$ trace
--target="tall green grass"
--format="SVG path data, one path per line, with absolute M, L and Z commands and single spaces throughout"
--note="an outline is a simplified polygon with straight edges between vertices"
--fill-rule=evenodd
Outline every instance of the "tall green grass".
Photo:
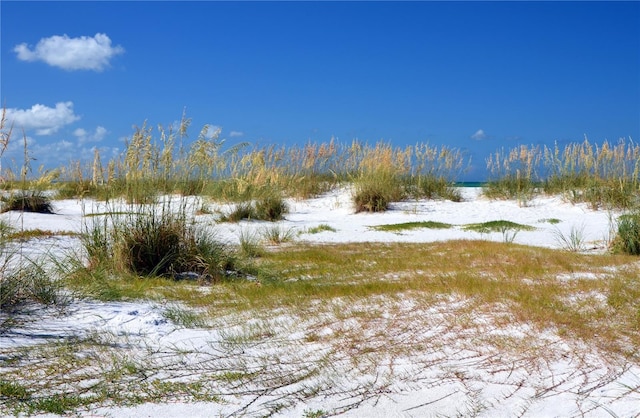
M 186 205 L 182 200 L 178 204 L 165 201 L 160 204 L 147 206 L 131 205 L 123 212 L 113 212 L 97 217 L 91 218 L 85 226 L 82 241 L 88 262 L 88 268 L 79 268 L 77 272 L 122 275 L 166 277 L 176 279 L 187 273 L 192 274 L 203 280 L 210 281 L 218 281 L 237 269 L 235 257 L 231 249 L 215 238 L 210 230 L 198 227 L 189 217 Z

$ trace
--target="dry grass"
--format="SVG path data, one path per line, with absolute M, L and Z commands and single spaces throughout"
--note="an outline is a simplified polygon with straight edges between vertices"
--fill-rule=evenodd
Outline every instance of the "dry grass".
M 591 256 L 492 242 L 456 241 L 430 244 L 390 244 L 288 245 L 263 252 L 260 267 L 275 274 L 272 279 L 228 281 L 212 287 L 165 280 L 110 281 L 126 295 L 134 286 L 137 297 L 170 303 L 163 316 L 181 327 L 205 326 L 221 332 L 211 334 L 211 352 L 189 346 L 153 349 L 142 337 L 101 335 L 66 345 L 44 345 L 19 354 L 1 353 L 14 362 L 7 365 L 8 377 L 24 383 L 19 387 L 6 384 L 1 388 L 14 397 L 5 399 L 9 412 L 21 407 L 42 410 L 37 392 L 59 393 L 67 412 L 82 410 L 83 406 L 110 403 L 168 402 L 182 399 L 239 402 L 237 413 L 253 408 L 260 398 L 259 414 L 272 414 L 301 400 L 322 399 L 340 394 L 343 404 L 331 408 L 332 413 L 344 412 L 383 394 L 414 388 L 444 388 L 463 397 L 463 411 L 482 412 L 483 387 L 506 387 L 531 402 L 544 394 L 582 392 L 586 409 L 593 408 L 587 397 L 604 381 L 615 378 L 626 370 L 625 362 L 638 365 L 640 278 L 637 258 L 626 256 Z M 610 364 L 593 363 L 592 353 L 604 353 Z M 47 379 L 35 379 L 44 366 L 48 370 Z M 553 369 L 567 362 L 567 373 Z M 72 402 L 81 392 L 83 401 Z
M 456 241 L 430 244 L 363 244 L 309 245 L 298 243 L 263 253 L 259 261 L 262 268 L 273 273 L 277 280 L 263 280 L 260 287 L 250 281 L 236 281 L 223 284 L 207 295 L 179 286 L 145 291 L 160 298 L 177 299 L 195 306 L 206 306 L 213 312 L 238 312 L 256 309 L 263 311 L 290 309 L 300 315 L 318 302 L 344 299 L 354 301 L 374 297 L 406 298 L 408 294 L 414 298 L 429 300 L 448 298 L 464 300 L 471 312 L 489 314 L 496 306 L 517 323 L 527 324 L 542 330 L 551 328 L 607 351 L 630 354 L 629 347 L 640 345 L 640 330 L 638 326 L 639 298 L 634 298 L 637 292 L 639 265 L 634 257 L 603 255 L 584 255 L 516 245 L 479 241 Z M 609 302 L 588 305 L 574 305 L 585 294 L 596 295 Z
M 487 160 L 487 167 L 491 175 L 491 180 L 486 190 L 488 197 L 518 199 L 525 203 L 535 194 L 543 191 L 550 194 L 563 194 L 573 202 L 588 202 L 593 208 L 634 208 L 640 204 L 640 146 L 632 141 L 622 139 L 615 144 L 604 141 L 600 144 L 595 144 L 586 139 L 582 142 L 569 143 L 561 148 L 557 143 L 554 147 L 521 145 L 509 150 L 501 150 L 491 155 Z

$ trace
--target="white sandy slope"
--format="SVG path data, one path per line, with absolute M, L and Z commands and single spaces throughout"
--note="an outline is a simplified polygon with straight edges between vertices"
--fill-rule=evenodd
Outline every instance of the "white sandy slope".
M 223 367 L 267 368 L 280 384 L 250 382 L 236 391 L 218 386 L 220 402 L 190 402 L 177 400 L 170 403 L 104 407 L 86 411 L 86 415 L 121 417 L 187 417 L 260 416 L 270 413 L 275 416 L 298 417 L 321 411 L 352 417 L 424 417 L 431 416 L 536 417 L 605 416 L 640 417 L 640 365 L 602 355 L 593 349 L 561 337 L 552 327 L 542 332 L 524 324 L 504 325 L 506 312 L 478 312 L 469 318 L 465 310 L 465 301 L 452 298 L 426 306 L 417 298 L 408 297 L 403 300 L 369 299 L 356 302 L 335 300 L 335 309 L 321 309 L 322 315 L 299 317 L 285 310 L 280 313 L 254 314 L 249 318 L 219 317 L 206 328 L 183 328 L 172 323 L 162 314 L 167 305 L 145 302 L 100 303 L 89 301 L 74 301 L 63 315 L 43 312 L 39 320 L 0 336 L 0 352 L 70 336 L 103 335 L 121 343 L 126 354 L 159 370 L 187 370 L 202 377 Z M 277 226 L 295 233 L 295 240 L 321 243 L 378 241 L 429 242 L 455 239 L 506 240 L 502 233 L 482 234 L 462 230 L 463 225 L 494 220 L 507 220 L 536 227 L 535 231 L 521 231 L 514 237 L 516 243 L 561 249 L 560 235 L 567 237 L 575 230 L 584 239 L 586 251 L 604 252 L 611 236 L 612 219 L 619 215 L 568 203 L 559 197 L 540 197 L 523 206 L 511 201 L 491 201 L 482 197 L 478 188 L 462 188 L 463 202 L 414 201 L 394 203 L 388 212 L 377 214 L 354 214 L 348 188 L 314 199 L 289 202 L 290 213 Z M 56 215 L 2 214 L 18 227 L 77 232 L 83 228 L 83 214 L 107 210 L 101 203 L 68 200 L 55 202 Z M 198 222 L 214 229 L 221 239 L 236 244 L 241 234 L 275 227 L 267 222 L 216 223 L 217 215 L 199 215 Z M 397 233 L 375 231 L 372 226 L 415 221 L 437 221 L 456 225 L 450 229 L 418 229 Z M 78 244 L 73 238 L 61 237 L 29 243 L 31 250 L 64 253 Z M 368 352 L 372 355 L 355 358 L 336 335 L 359 336 L 358 353 Z M 230 347 L 235 335 L 251 334 L 257 329 L 270 331 L 251 343 Z M 211 209 L 226 211 L 230 207 L 210 202 L 193 201 L 193 209 L 205 204 Z M 374 310 L 376 320 L 360 321 L 357 311 Z M 310 234 L 308 229 L 325 223 L 336 230 Z M 500 350 L 497 340 L 512 346 L 527 346 L 526 350 Z M 177 377 L 165 371 L 165 379 Z

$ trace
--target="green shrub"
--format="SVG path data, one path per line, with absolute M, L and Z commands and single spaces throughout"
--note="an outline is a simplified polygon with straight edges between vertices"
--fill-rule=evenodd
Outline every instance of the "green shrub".
M 405 188 L 400 178 L 392 174 L 384 173 L 372 173 L 371 176 L 363 176 L 356 180 L 354 185 L 353 200 L 356 213 L 363 212 L 382 212 L 387 210 L 390 203 L 400 201 L 405 198 Z
M 618 252 L 633 255 L 640 255 L 640 212 L 621 216 L 618 220 L 618 228 L 617 235 L 614 239 L 612 245 L 614 252 Z
M 238 203 L 230 213 L 221 215 L 220 221 L 225 222 L 238 222 L 242 220 L 248 219 L 270 221 L 277 221 L 283 219 L 283 215 L 289 211 L 285 201 L 279 196 L 272 195 L 259 199 L 254 203 L 244 202 Z
M 255 206 L 255 215 L 258 220 L 277 221 L 283 219 L 283 215 L 289 211 L 287 205 L 281 196 L 271 195 L 256 201 Z
M 529 201 L 537 192 L 537 184 L 533 182 L 530 178 L 513 176 L 514 175 L 506 175 L 505 177 L 489 181 L 483 188 L 483 194 L 490 199 L 506 199 L 504 200 L 514 199 L 523 202 Z
M 460 192 L 457 188 L 453 187 L 452 182 L 443 177 L 437 177 L 433 175 L 421 175 L 414 178 L 408 179 L 406 188 L 409 195 L 415 198 L 438 199 L 447 199 L 456 202 L 460 202 L 462 199 Z
M 453 225 L 446 223 L 431 221 L 421 221 L 419 222 L 410 222 L 395 224 L 378 225 L 371 228 L 380 231 L 397 232 L 407 230 L 417 229 L 421 228 L 438 229 L 449 229 Z
M 136 211 L 123 214 L 114 214 L 107 218 L 93 221 L 83 232 L 82 242 L 89 260 L 89 269 L 97 272 L 110 271 L 117 274 L 125 273 L 146 277 L 156 276 L 178 278 L 184 273 L 193 273 L 202 279 L 216 281 L 235 269 L 235 257 L 226 245 L 214 239 L 213 235 L 203 228 L 199 228 L 186 217 L 186 207 L 174 208 L 167 203 L 146 208 L 138 207 Z
M 482 223 L 470 224 L 464 226 L 463 228 L 464 230 L 473 231 L 481 233 L 502 232 L 509 230 L 518 230 L 531 231 L 536 229 L 528 225 L 519 224 L 511 221 L 503 220 L 496 220 Z
M 257 219 L 257 215 L 254 206 L 249 202 L 241 202 L 235 206 L 233 210 L 227 214 L 223 214 L 220 218 L 220 222 L 238 222 L 242 220 L 249 219 Z
M 363 212 L 381 212 L 387 210 L 390 202 L 389 196 L 382 190 L 372 184 L 358 185 L 357 189 L 353 197 L 356 213 Z
M 40 192 L 19 192 L 8 197 L 3 199 L 4 203 L 2 210 L 4 212 L 16 210 L 17 211 L 32 212 L 48 214 L 54 213 L 54 211 L 51 199 Z

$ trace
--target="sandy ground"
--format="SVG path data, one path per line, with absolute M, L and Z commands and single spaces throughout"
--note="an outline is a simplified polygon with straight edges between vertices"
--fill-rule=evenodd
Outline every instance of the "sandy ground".
M 449 298 L 426 308 L 411 298 L 404 300 L 362 300 L 358 304 L 337 300 L 334 311 L 324 309 L 321 317 L 300 317 L 284 312 L 243 319 L 221 317 L 207 328 L 186 328 L 175 325 L 162 314 L 167 305 L 144 302 L 101 303 L 89 301 L 74 301 L 63 316 L 43 311 L 40 320 L 0 335 L 0 353 L 49 341 L 53 338 L 95 334 L 106 335 L 122 346 L 127 355 L 148 365 L 154 377 L 181 380 L 231 369 L 269 370 L 270 381 L 264 378 L 218 387 L 220 400 L 213 402 L 174 401 L 169 403 L 103 407 L 80 413 L 87 416 L 134 417 L 191 417 L 254 416 L 311 417 L 335 414 L 351 417 L 426 417 L 430 416 L 535 417 L 640 417 L 640 365 L 605 356 L 575 341 L 567 341 L 551 329 L 541 332 L 522 324 L 497 325 L 502 312 L 480 313 L 460 324 L 466 301 Z M 585 205 L 573 205 L 558 197 L 539 197 L 522 206 L 512 201 L 491 201 L 482 197 L 479 188 L 462 188 L 463 201 L 410 201 L 393 204 L 390 211 L 378 214 L 354 214 L 348 189 L 339 190 L 318 198 L 301 201 L 290 200 L 286 219 L 276 224 L 264 222 L 243 222 L 236 224 L 216 224 L 217 214 L 197 216 L 198 222 L 215 228 L 220 238 L 236 244 L 240 235 L 276 226 L 295 233 L 295 240 L 311 242 L 428 242 L 457 239 L 507 240 L 534 246 L 562 248 L 566 245 L 560 237 L 576 232 L 583 238 L 585 252 L 605 252 L 612 235 L 612 220 L 620 214 L 591 210 Z M 84 214 L 107 210 L 101 203 L 67 200 L 55 202 L 56 215 L 6 213 L 1 215 L 17 227 L 79 232 Z M 482 234 L 463 230 L 464 225 L 494 220 L 506 220 L 535 227 L 534 231 L 520 231 L 514 237 L 499 233 Z M 448 230 L 418 229 L 397 233 L 377 231 L 372 226 L 415 221 L 436 221 L 455 225 Z M 59 237 L 29 251 L 66 251 L 78 244 L 73 238 Z M 349 312 L 376 308 L 376 321 L 361 322 Z M 358 359 L 337 335 L 351 336 L 359 340 Z M 229 211 L 229 206 L 194 200 L 193 208 L 204 204 L 214 211 Z M 307 232 L 322 223 L 336 229 L 313 234 Z M 269 331 L 256 338 L 240 338 L 264 329 Z M 497 342 L 526 349 L 502 350 Z M 309 329 L 319 338 L 309 342 Z

